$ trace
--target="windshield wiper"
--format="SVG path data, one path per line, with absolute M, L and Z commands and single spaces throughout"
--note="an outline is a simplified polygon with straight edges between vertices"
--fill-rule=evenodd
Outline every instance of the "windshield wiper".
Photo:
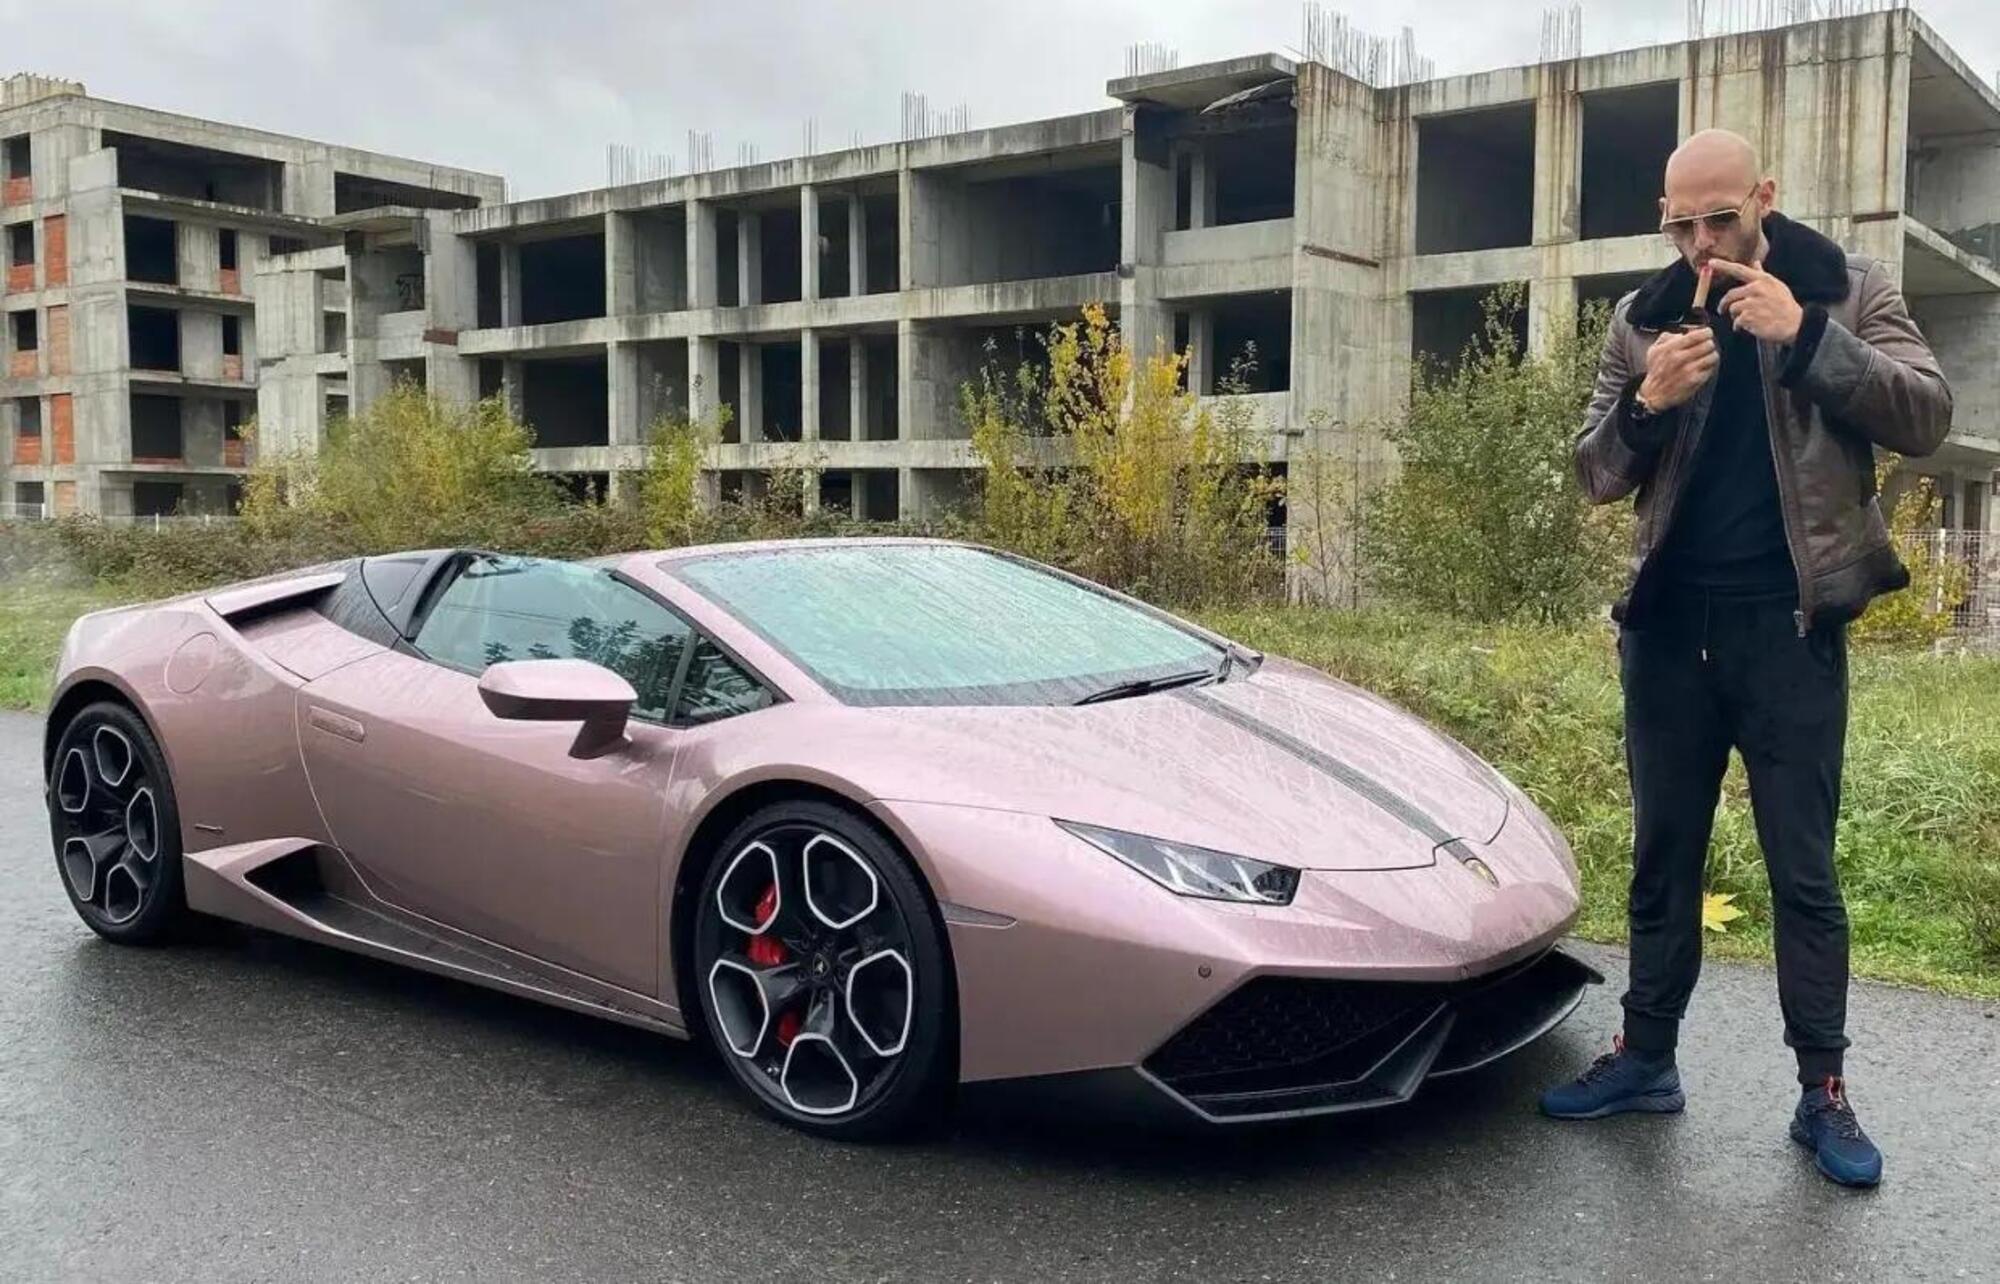
M 1072 702 L 1076 705 L 1083 705 L 1137 696 L 1172 688 L 1217 680 L 1220 674 L 1214 669 L 1202 669 L 1122 682 L 1088 694 Z

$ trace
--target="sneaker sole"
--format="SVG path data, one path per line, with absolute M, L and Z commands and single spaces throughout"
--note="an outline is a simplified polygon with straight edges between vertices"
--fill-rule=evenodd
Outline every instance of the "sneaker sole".
M 1820 1174 L 1828 1180 L 1842 1186 L 1855 1189 L 1872 1189 L 1880 1184 L 1881 1176 L 1879 1172 L 1871 1178 L 1844 1176 L 1833 1171 L 1819 1158 L 1816 1147 L 1809 1134 L 1794 1121 L 1789 1130 L 1792 1140 L 1803 1148 L 1813 1152 L 1814 1166 Z
M 1591 1111 L 1581 1112 L 1555 1112 L 1543 1107 L 1543 1114 L 1553 1119 L 1577 1121 L 1595 1120 L 1625 1113 L 1679 1113 L 1685 1108 L 1685 1096 L 1682 1090 L 1677 1089 L 1666 1093 L 1650 1093 L 1621 1099 Z

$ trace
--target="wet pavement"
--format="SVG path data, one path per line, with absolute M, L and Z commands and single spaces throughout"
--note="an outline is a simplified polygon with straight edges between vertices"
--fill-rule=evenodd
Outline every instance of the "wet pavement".
M 1535 1089 L 1602 1050 L 1617 1022 L 1616 986 L 1594 990 L 1569 1024 L 1539 1045 L 1490 1069 L 1444 1083 L 1401 1110 L 1248 1134 L 1136 1137 L 971 1100 L 936 1137 L 886 1148 L 810 1142 L 752 1113 L 710 1058 L 687 1045 L 269 935 L 227 929 L 164 951 L 112 948 L 76 921 L 58 885 L 39 793 L 36 719 L 0 713 L 0 1279 L 324 1280 L 1162 1280 L 1498 1279 L 1825 1280 L 2000 1279 L 2000 1006 L 1859 985 L 1853 999 L 1851 1077 L 1863 1120 L 1888 1153 L 1888 1183 L 1870 1195 L 1829 1187 L 1784 1133 L 1795 1092 L 1768 970 L 1711 964 L 1683 1048 L 1688 1114 L 1560 1126 L 1531 1113 Z M 1623 962 L 1612 950 L 1579 949 L 1615 977 Z

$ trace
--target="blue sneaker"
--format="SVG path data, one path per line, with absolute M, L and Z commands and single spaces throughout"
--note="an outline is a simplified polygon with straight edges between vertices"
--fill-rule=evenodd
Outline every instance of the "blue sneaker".
M 1615 1040 L 1613 1052 L 1601 1056 L 1574 1081 L 1548 1090 L 1540 1099 L 1540 1110 L 1552 1118 L 1572 1120 L 1596 1119 L 1627 1112 L 1674 1113 L 1686 1106 L 1677 1067 L 1671 1058 L 1649 1057 L 1627 1050 L 1621 1036 Z
M 1831 1076 L 1823 1085 L 1805 1089 L 1789 1130 L 1794 1141 L 1814 1152 L 1818 1170 L 1829 1179 L 1845 1186 L 1868 1188 L 1880 1183 L 1884 1159 L 1879 1149 L 1865 1134 L 1847 1097 L 1844 1079 Z

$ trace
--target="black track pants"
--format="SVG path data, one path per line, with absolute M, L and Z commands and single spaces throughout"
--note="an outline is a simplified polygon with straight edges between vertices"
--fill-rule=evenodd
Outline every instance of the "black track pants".
M 1804 1084 L 1841 1073 L 1849 963 L 1849 928 L 1833 863 L 1847 712 L 1847 658 L 1844 626 L 1821 626 L 1799 637 L 1792 598 L 1743 599 L 1678 588 L 1662 594 L 1619 640 L 1629 769 L 1635 806 L 1635 853 L 1630 895 L 1630 987 L 1624 998 L 1626 1044 L 1640 1051 L 1670 1052 L 1700 969 L 1704 869 L 1721 782 L 1732 746 L 1743 756 L 1772 895 L 1778 979 L 1787 1042 L 1796 1052 Z

